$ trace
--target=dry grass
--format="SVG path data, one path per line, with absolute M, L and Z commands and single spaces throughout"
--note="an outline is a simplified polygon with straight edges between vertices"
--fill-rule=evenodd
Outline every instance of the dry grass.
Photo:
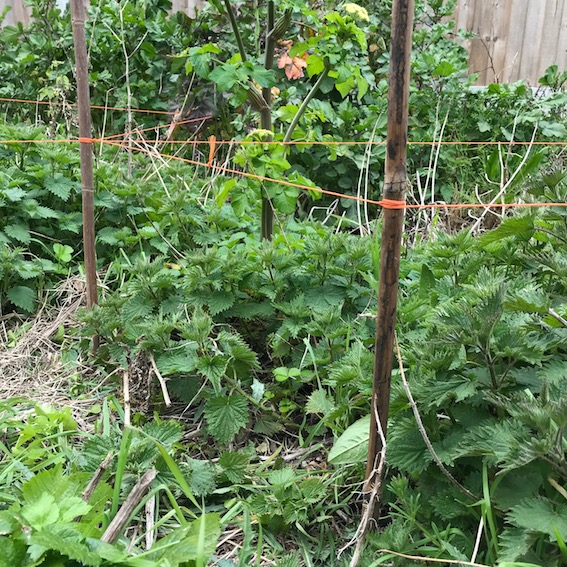
M 74 364 L 64 364 L 61 359 L 61 346 L 51 339 L 62 325 L 66 328 L 77 325 L 75 317 L 78 308 L 85 303 L 85 283 L 78 277 L 72 277 L 63 282 L 49 297 L 49 307 L 46 300 L 33 319 L 26 320 L 13 316 L 5 316 L 0 321 L 0 399 L 7 399 L 17 397 L 43 404 L 47 404 L 60 407 L 65 406 L 71 407 L 75 417 L 81 426 L 86 425 L 84 421 L 85 409 L 91 406 L 94 400 L 90 399 L 75 400 L 71 395 L 70 387 L 77 379 L 77 373 L 84 374 L 88 370 Z M 10 331 L 16 334 L 17 338 L 10 339 Z

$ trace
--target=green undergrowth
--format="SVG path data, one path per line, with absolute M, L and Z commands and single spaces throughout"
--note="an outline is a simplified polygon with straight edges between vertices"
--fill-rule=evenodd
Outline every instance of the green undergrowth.
M 97 162 L 97 244 L 102 281 L 100 305 L 80 314 L 80 323 L 56 333 L 67 361 L 88 359 L 119 390 L 122 371 L 149 373 L 153 361 L 176 405 L 185 408 L 183 426 L 157 416 L 165 409 L 157 383 L 143 391 L 133 430 L 120 428 L 121 403 L 105 402 L 95 436 L 77 432 L 69 414 L 7 403 L 4 407 L 2 477 L 3 538 L 26 566 L 65 556 L 81 564 L 130 564 L 164 555 L 170 563 L 203 526 L 203 546 L 192 561 L 213 553 L 220 530 L 239 529 L 240 559 L 223 565 L 244 564 L 258 552 L 287 564 L 343 565 L 349 552 L 338 560 L 338 551 L 354 533 L 362 503 L 354 494 L 363 478 L 372 372 L 378 238 L 355 236 L 315 222 L 283 219 L 272 241 L 259 241 L 254 207 L 239 217 L 232 202 L 221 199 L 223 188 L 195 178 L 192 192 L 186 189 L 187 166 L 173 165 L 158 178 L 134 155 L 132 179 L 116 182 L 125 155 L 106 150 Z M 561 565 L 567 535 L 564 448 L 567 313 L 566 216 L 563 210 L 547 208 L 506 216 L 495 229 L 474 238 L 465 230 L 450 236 L 438 231 L 415 247 L 405 247 L 401 265 L 398 335 L 406 375 L 429 438 L 440 461 L 475 498 L 463 492 L 442 473 L 425 445 L 396 369 L 394 373 L 388 451 L 388 471 L 380 531 L 369 534 L 362 565 L 411 565 L 411 561 L 376 553 L 376 549 L 455 560 L 470 558 L 481 519 L 483 527 L 477 559 L 493 565 L 522 560 L 536 565 Z M 3 310 L 31 311 L 69 274 L 80 273 L 77 162 L 67 151 L 23 144 L 4 148 L 3 193 Z M 153 466 L 159 473 L 152 485 L 159 511 L 156 548 L 143 552 L 141 532 L 128 552 L 124 533 L 111 547 L 98 541 L 137 478 Z M 524 186 L 524 198 L 558 202 L 566 199 L 566 178 L 559 167 L 535 175 Z M 111 453 L 117 457 L 104 478 L 113 496 L 79 504 L 80 496 L 96 467 Z M 88 524 L 66 505 L 84 508 Z M 90 353 L 93 334 L 101 341 L 96 354 Z M 63 538 L 46 541 L 46 530 L 54 530 Z M 88 381 L 74 390 L 85 395 L 93 384 Z M 183 441 L 183 427 L 193 434 Z
M 183 109 L 185 118 L 209 116 L 196 138 L 253 142 L 233 149 L 218 145 L 215 163 L 306 186 L 308 190 L 197 168 L 184 163 L 95 144 L 95 205 L 100 304 L 52 330 L 63 360 L 76 368 L 73 395 L 94 401 L 91 412 L 76 422 L 69 408 L 57 409 L 22 400 L 0 401 L 0 566 L 76 565 L 346 566 L 353 550 L 349 543 L 361 518 L 373 365 L 380 224 L 379 212 L 345 199 L 320 198 L 315 188 L 379 198 L 384 147 L 326 145 L 322 142 L 382 140 L 386 133 L 387 3 L 314 7 L 290 0 L 277 7 L 286 18 L 291 45 L 279 44 L 273 69 L 263 69 L 264 5 L 239 5 L 238 24 L 249 61 L 242 61 L 223 2 L 208 3 L 195 20 L 167 15 L 168 1 L 132 2 L 105 1 L 91 3 L 91 85 L 94 104 Z M 368 533 L 361 567 L 423 565 L 395 553 L 455 562 L 471 560 L 488 565 L 557 567 L 567 562 L 567 470 L 564 432 L 567 421 L 567 214 L 564 208 L 537 208 L 516 212 L 503 208 L 494 213 L 408 212 L 401 265 L 397 331 L 403 371 L 394 366 L 383 503 L 377 529 Z M 0 125 L 0 140 L 28 140 L 0 145 L 0 307 L 3 329 L 13 347 L 26 334 L 26 319 L 60 308 L 60 288 L 69 277 L 83 278 L 79 156 L 76 146 L 32 141 L 76 136 L 75 115 L 66 104 L 73 98 L 70 18 L 47 0 L 34 0 L 31 26 L 4 27 L 0 32 L 1 96 L 50 101 L 42 108 L 1 105 L 4 114 L 21 123 Z M 550 90 L 544 97 L 520 83 L 471 92 L 466 55 L 449 20 L 455 2 L 418 2 L 410 101 L 411 141 L 521 141 L 521 145 L 410 147 L 411 202 L 566 202 L 567 182 L 563 152 L 527 142 L 564 139 L 565 74 L 552 65 L 540 82 Z M 281 142 L 288 131 L 304 145 L 270 145 L 247 98 L 255 83 L 273 90 L 274 139 Z M 148 115 L 127 125 L 125 113 L 94 111 L 95 135 L 111 135 L 159 123 Z M 139 479 L 150 471 L 157 475 L 111 539 L 107 532 Z M 273 240 L 260 241 L 261 200 L 268 196 L 275 210 Z M 161 144 L 161 153 L 206 161 L 205 149 Z M 285 56 L 305 62 L 305 76 L 290 78 Z M 106 466 L 92 495 L 84 492 L 104 461 Z M 174 404 L 168 408 L 156 375 L 163 380 Z M 195 136 L 195 127 L 176 131 L 176 140 Z M 416 405 L 412 407 L 402 380 L 405 376 Z

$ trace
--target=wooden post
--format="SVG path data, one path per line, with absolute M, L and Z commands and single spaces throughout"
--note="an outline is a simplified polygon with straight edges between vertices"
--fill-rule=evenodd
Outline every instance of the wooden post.
M 77 101 L 79 117 L 80 162 L 81 172 L 82 194 L 83 236 L 84 257 L 86 281 L 87 307 L 90 308 L 98 302 L 96 263 L 94 210 L 94 190 L 92 160 L 92 140 L 89 85 L 88 78 L 88 59 L 85 34 L 86 8 L 84 0 L 71 0 L 72 25 L 75 53 L 77 90 Z
M 370 492 L 381 480 L 377 474 L 379 458 L 383 446 L 376 419 L 377 414 L 385 439 L 389 412 L 390 392 L 399 274 L 400 257 L 404 212 L 403 208 L 384 208 L 381 245 L 374 370 L 369 448 L 366 476 L 365 491 Z M 393 0 L 388 102 L 387 151 L 383 200 L 404 201 L 408 183 L 407 172 L 407 139 L 411 44 L 414 13 L 414 0 Z
M 275 21 L 275 8 L 273 0 L 268 1 L 268 13 L 266 34 L 265 61 L 265 69 L 271 70 L 273 66 L 274 56 L 275 42 L 271 36 Z M 262 202 L 261 225 L 261 238 L 271 240 L 273 232 L 273 216 L 272 205 L 268 196 L 262 196 Z M 262 108 L 260 117 L 262 129 L 272 131 L 272 121 L 271 112 L 272 108 L 271 92 L 271 88 L 263 88 L 262 93 L 266 106 Z

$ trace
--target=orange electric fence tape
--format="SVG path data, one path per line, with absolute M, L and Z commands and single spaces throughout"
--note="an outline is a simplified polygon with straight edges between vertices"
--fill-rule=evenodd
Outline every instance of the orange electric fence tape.
M 379 201 L 327 190 L 283 180 L 275 179 L 212 164 L 218 145 L 246 145 L 267 144 L 290 145 L 324 145 L 328 146 L 345 145 L 385 145 L 386 141 L 292 141 L 288 142 L 272 141 L 240 141 L 234 140 L 220 141 L 211 135 L 208 140 L 188 140 L 182 141 L 168 140 L 167 144 L 180 144 L 193 145 L 208 144 L 209 154 L 207 163 L 127 145 L 119 140 L 134 134 L 166 127 L 170 127 L 172 123 L 168 123 L 101 138 L 22 140 L 0 140 L 0 144 L 45 143 L 102 143 L 161 157 L 180 161 L 196 166 L 200 166 L 223 172 L 300 189 L 375 205 L 388 209 L 440 209 L 505 208 L 567 207 L 567 203 L 455 203 L 409 204 L 405 202 L 385 199 Z M 567 146 L 567 141 L 554 142 L 494 141 L 429 141 L 413 142 L 409 141 L 408 145 L 528 145 Z M 0 98 L 0 102 L 4 102 L 63 105 L 65 103 L 52 103 L 45 101 L 5 98 Z M 156 111 L 145 109 L 130 109 L 133 112 L 174 115 L 178 112 Z M 211 115 L 197 118 L 173 122 L 178 125 L 210 119 Z M 120 107 L 93 106 L 90 108 L 125 111 L 129 109 Z
M 311 145 L 334 146 L 342 145 L 349 146 L 363 145 L 366 146 L 385 146 L 387 141 L 313 141 L 297 140 L 288 142 L 273 140 L 269 141 L 233 140 L 229 140 L 223 141 L 217 140 L 216 145 L 280 145 L 284 146 Z M 528 146 L 567 146 L 567 141 L 519 141 L 513 140 L 511 141 L 408 141 L 407 145 L 423 146 L 431 146 L 484 145 L 490 146 L 495 145 L 509 146 L 511 145 Z M 204 140 L 178 140 L 170 142 L 173 144 L 182 145 L 208 145 L 210 141 Z
M 172 124 L 168 123 L 167 124 L 157 125 L 141 129 L 137 129 L 123 133 L 107 136 L 102 138 L 54 139 L 37 139 L 15 140 L 0 140 L 0 144 L 51 143 L 57 144 L 60 143 L 75 143 L 79 142 L 94 143 L 103 143 L 110 140 L 113 140 L 127 137 L 137 133 L 141 133 L 152 130 L 156 130 L 168 127 Z M 176 125 L 181 125 L 196 122 L 200 122 L 211 118 L 211 116 L 205 116 L 203 117 L 183 120 L 176 122 Z
M 372 204 L 389 209 L 447 209 L 496 208 L 524 208 L 547 207 L 567 207 L 567 203 L 490 203 L 486 204 L 480 203 L 455 203 L 445 204 L 441 203 L 425 204 L 409 204 L 405 202 L 386 199 L 378 201 L 331 191 L 283 180 L 275 179 L 250 173 L 185 158 L 161 153 L 146 149 L 127 145 L 121 142 L 105 141 L 108 145 L 120 147 L 125 149 L 138 151 L 152 155 L 184 162 L 193 165 L 207 167 L 211 169 L 263 181 L 274 183 L 337 197 Z

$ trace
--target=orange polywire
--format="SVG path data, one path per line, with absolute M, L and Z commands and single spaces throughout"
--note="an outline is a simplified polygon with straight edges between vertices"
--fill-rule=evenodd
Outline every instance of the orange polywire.
M 103 140 L 106 144 L 130 150 L 134 150 L 153 155 L 180 161 L 193 165 L 207 167 L 214 170 L 238 175 L 262 181 L 270 182 L 296 188 L 307 191 L 312 191 L 337 197 L 376 205 L 386 209 L 452 209 L 489 208 L 524 208 L 547 207 L 567 207 L 567 203 L 491 203 L 487 204 L 479 203 L 458 203 L 442 204 L 438 203 L 428 204 L 408 204 L 403 201 L 384 199 L 378 201 L 331 191 L 283 180 L 279 180 L 246 172 L 236 170 L 224 167 L 161 153 L 146 149 L 127 145 L 123 143 Z
M 273 140 L 269 141 L 245 140 L 216 140 L 216 145 L 280 145 L 284 146 L 301 145 L 311 145 L 334 146 L 344 145 L 349 146 L 364 145 L 385 146 L 388 141 L 307 141 L 303 140 L 281 141 Z M 449 146 L 462 145 L 500 145 L 507 146 L 511 145 L 542 146 L 567 146 L 567 141 L 460 141 L 408 141 L 406 145 L 421 145 L 432 146 L 445 145 Z M 176 140 L 169 143 L 180 145 L 209 145 L 209 140 Z
M 385 146 L 387 141 L 370 141 L 366 142 L 352 141 L 291 141 L 287 142 L 279 141 L 273 141 L 217 140 L 215 137 L 214 146 L 227 145 L 260 145 L 264 144 L 290 146 L 295 145 L 316 145 L 331 146 L 368 145 Z M 526 145 L 549 146 L 567 146 L 567 141 L 548 142 L 500 141 L 408 141 L 407 145 L 429 146 L 448 145 L 454 146 L 459 145 Z M 0 140 L 0 143 L 77 143 L 78 139 L 47 139 L 45 140 Z M 163 125 L 150 127 L 140 130 L 135 130 L 122 134 L 111 135 L 104 138 L 92 139 L 97 143 L 119 138 L 138 132 L 142 132 L 172 125 L 168 123 Z M 168 140 L 167 144 L 188 145 L 206 145 L 211 146 L 211 141 L 210 140 Z M 181 121 L 174 123 L 177 125 L 209 119 L 211 116 L 204 117 Z
M 117 134 L 101 138 L 53 139 L 38 139 L 16 140 L 0 140 L 0 144 L 44 143 L 78 143 L 82 142 L 91 143 L 100 143 L 125 137 L 133 134 L 145 132 L 150 130 L 154 130 L 171 126 L 171 122 L 166 124 L 158 125 L 141 129 L 137 129 L 124 133 Z M 183 120 L 174 123 L 177 125 L 181 125 L 189 123 L 203 121 L 211 118 L 211 116 L 205 116 L 203 117 Z M 167 142 L 164 139 L 163 142 Z
M 115 107 L 96 105 L 90 105 L 91 109 L 125 111 L 140 113 L 156 114 L 169 115 L 174 115 L 179 111 L 165 111 L 146 109 L 138 109 L 123 107 Z M 5 98 L 0 96 L 0 102 L 17 103 L 24 103 L 42 105 L 67 106 L 77 106 L 77 103 L 71 103 L 55 102 L 25 99 Z

